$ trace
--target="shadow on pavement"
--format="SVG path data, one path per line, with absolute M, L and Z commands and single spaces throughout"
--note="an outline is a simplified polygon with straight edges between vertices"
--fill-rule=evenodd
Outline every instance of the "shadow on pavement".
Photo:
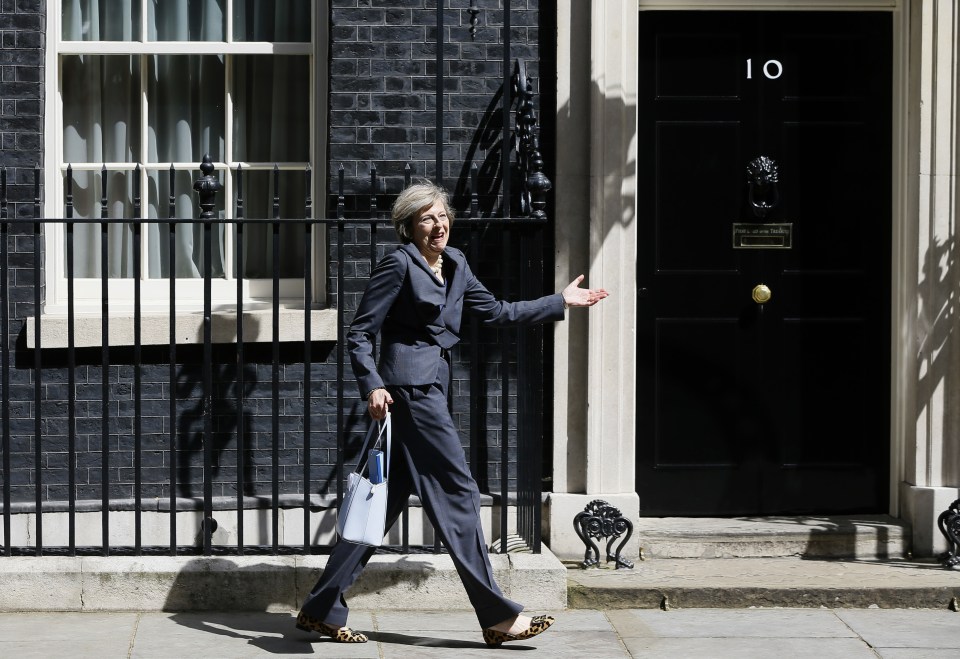
M 271 654 L 283 655 L 288 654 L 304 655 L 313 653 L 312 643 L 318 640 L 316 636 L 295 629 L 293 616 L 285 613 L 233 613 L 196 612 L 173 614 L 170 619 L 180 625 L 203 632 L 220 635 L 228 638 L 245 640 L 252 646 Z
M 365 632 L 371 641 L 400 645 L 447 648 L 454 649 L 487 649 L 489 646 L 482 642 L 475 642 L 453 639 L 434 638 L 415 635 L 389 632 Z M 534 646 L 504 645 L 498 649 L 521 650 L 536 650 Z

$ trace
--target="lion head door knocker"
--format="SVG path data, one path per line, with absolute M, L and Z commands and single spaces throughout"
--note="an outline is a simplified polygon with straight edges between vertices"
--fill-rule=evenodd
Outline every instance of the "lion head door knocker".
M 778 180 L 779 170 L 777 163 L 769 157 L 761 155 L 750 162 L 747 167 L 748 179 L 748 200 L 755 216 L 761 221 L 765 220 L 767 215 L 779 202 Z

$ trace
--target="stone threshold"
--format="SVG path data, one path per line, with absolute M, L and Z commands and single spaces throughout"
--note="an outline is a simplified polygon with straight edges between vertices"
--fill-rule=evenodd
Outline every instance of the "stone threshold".
M 843 516 L 784 516 L 717 518 L 641 518 L 634 530 L 645 558 L 771 558 L 797 556 L 835 558 L 886 559 L 910 557 L 910 525 L 889 515 L 847 515 Z

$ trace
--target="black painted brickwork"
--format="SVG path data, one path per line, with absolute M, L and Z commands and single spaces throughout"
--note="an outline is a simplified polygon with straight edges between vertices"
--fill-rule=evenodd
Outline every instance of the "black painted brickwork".
M 376 163 L 381 183 L 378 194 L 395 194 L 402 187 L 404 166 L 409 163 L 414 176 L 436 180 L 437 0 L 333 0 L 331 14 L 330 110 L 330 191 L 337 192 L 337 167 L 343 165 L 347 195 L 368 193 L 370 165 Z M 446 0 L 444 13 L 443 114 L 443 184 L 456 193 L 455 205 L 460 212 L 468 206 L 469 168 L 476 163 L 480 172 L 481 207 L 487 215 L 498 214 L 496 209 L 501 153 L 502 118 L 500 107 L 503 72 L 504 17 L 500 0 L 475 0 L 478 11 L 475 37 L 470 37 L 470 0 Z M 537 92 L 540 48 L 540 0 L 507 0 L 510 4 L 510 60 L 524 59 Z
M 0 0 L 0 167 L 5 168 L 7 181 L 7 215 L 11 218 L 32 217 L 34 211 L 36 167 L 43 165 L 43 117 L 45 102 L 43 96 L 46 9 L 43 0 Z M 24 317 L 33 315 L 35 310 L 33 302 L 35 280 L 33 270 L 34 235 L 32 225 L 9 225 L 7 237 L 9 297 L 7 301 L 10 318 L 8 333 L 11 355 L 15 355 L 16 342 Z M 19 432 L 25 423 L 20 419 L 33 416 L 19 400 L 17 390 L 32 382 L 31 371 L 10 365 L 11 401 L 9 411 L 13 438 L 11 448 L 11 491 L 16 498 L 22 493 L 16 485 L 29 479 L 25 472 L 30 468 L 22 458 L 21 450 L 25 443 Z

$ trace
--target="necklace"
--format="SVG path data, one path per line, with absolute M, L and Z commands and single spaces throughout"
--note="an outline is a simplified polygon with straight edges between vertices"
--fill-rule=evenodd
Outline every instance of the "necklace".
M 442 255 L 438 255 L 436 262 L 432 265 L 430 267 L 431 270 L 442 283 L 443 279 L 441 272 L 442 270 L 443 259 Z

